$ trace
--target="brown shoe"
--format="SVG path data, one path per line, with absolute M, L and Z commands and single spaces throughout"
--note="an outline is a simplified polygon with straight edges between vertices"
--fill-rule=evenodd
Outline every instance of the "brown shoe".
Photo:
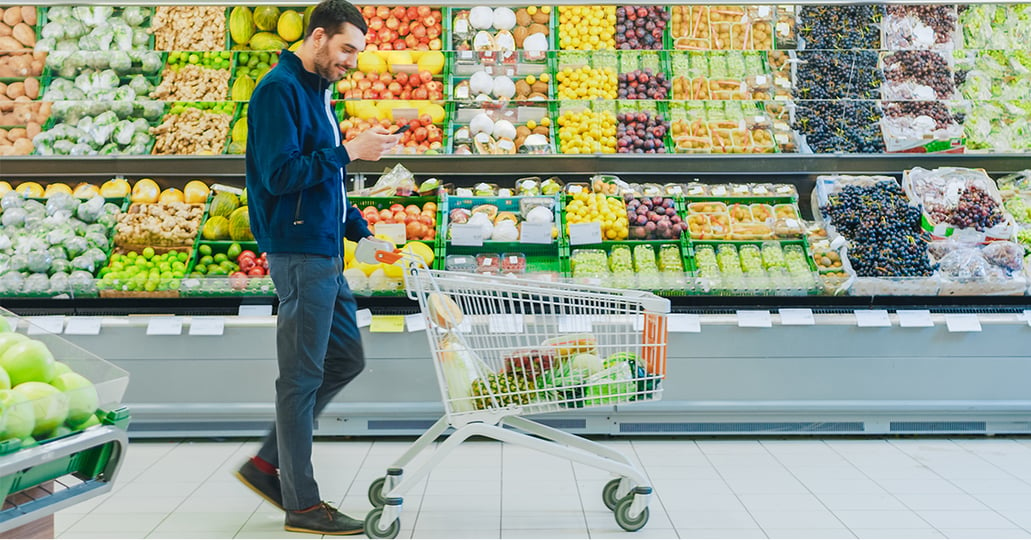
M 283 511 L 281 486 L 279 476 L 268 474 L 258 469 L 251 460 L 247 460 L 233 475 L 254 492 L 279 509 Z
M 354 519 L 340 512 L 325 502 L 321 502 L 318 506 L 304 510 L 287 510 L 284 528 L 286 531 L 330 535 L 356 535 L 364 532 L 364 521 Z

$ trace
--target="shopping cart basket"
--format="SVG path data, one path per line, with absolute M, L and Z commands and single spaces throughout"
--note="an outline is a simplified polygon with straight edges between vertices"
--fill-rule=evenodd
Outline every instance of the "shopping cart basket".
M 372 538 L 394 538 L 399 532 L 403 493 L 418 483 L 460 443 L 475 435 L 534 449 L 608 471 L 619 477 L 606 484 L 601 496 L 623 530 L 636 531 L 646 525 L 651 491 L 646 477 L 623 454 L 605 446 L 528 419 L 523 416 L 660 399 L 666 369 L 667 317 L 670 301 L 646 292 L 427 269 L 412 257 L 406 257 L 405 283 L 408 296 L 419 303 L 446 413 L 387 469 L 386 475 L 372 482 L 367 495 L 375 508 L 366 518 L 365 533 Z M 408 472 L 403 468 L 449 428 L 455 428 L 424 463 Z M 396 261 L 401 255 L 378 251 L 375 258 L 382 262 Z

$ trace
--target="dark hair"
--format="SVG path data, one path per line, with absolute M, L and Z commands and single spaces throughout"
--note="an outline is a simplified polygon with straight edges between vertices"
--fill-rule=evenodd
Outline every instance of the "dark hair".
M 341 32 L 344 24 L 349 23 L 355 26 L 364 34 L 368 32 L 368 26 L 359 9 L 346 0 L 324 0 L 315 7 L 311 13 L 310 19 L 305 32 L 305 38 L 309 37 L 316 28 L 322 27 L 327 35 L 331 37 Z

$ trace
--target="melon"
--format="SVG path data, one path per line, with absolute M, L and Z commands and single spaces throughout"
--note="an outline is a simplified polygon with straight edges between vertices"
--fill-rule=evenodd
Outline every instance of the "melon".
M 235 194 L 227 192 L 218 192 L 212 199 L 209 210 L 209 216 L 220 216 L 227 217 L 240 206 L 239 198 Z
M 253 241 L 254 237 L 249 226 L 249 218 L 248 209 L 245 205 L 231 212 L 228 221 L 228 230 L 230 238 L 234 241 Z
M 202 228 L 202 235 L 203 239 L 213 241 L 228 239 L 229 235 L 229 220 L 224 216 L 211 216 Z
M 243 44 L 247 44 L 255 32 L 255 27 L 251 11 L 247 6 L 237 6 L 232 9 L 228 22 L 229 29 L 231 37 L 234 43 Z
M 276 31 L 278 20 L 280 16 L 280 9 L 275 6 L 263 5 L 255 7 L 253 14 L 253 19 L 254 23 L 259 30 L 268 31 Z

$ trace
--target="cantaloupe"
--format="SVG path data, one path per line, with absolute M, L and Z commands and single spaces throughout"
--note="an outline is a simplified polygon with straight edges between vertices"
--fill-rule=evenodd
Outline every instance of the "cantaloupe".
M 227 217 L 240 207 L 239 199 L 235 194 L 227 192 L 218 192 L 212 199 L 209 211 L 209 216 L 220 216 Z
M 249 219 L 248 208 L 244 205 L 230 213 L 229 220 L 229 235 L 232 240 L 237 241 L 253 241 L 254 237 L 249 225 Z

